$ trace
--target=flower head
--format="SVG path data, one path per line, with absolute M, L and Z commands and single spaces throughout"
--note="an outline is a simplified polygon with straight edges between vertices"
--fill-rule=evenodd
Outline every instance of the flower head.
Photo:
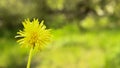
M 17 42 L 23 46 L 21 47 L 29 47 L 35 49 L 33 48 L 37 48 L 42 49 L 46 43 L 50 41 L 51 34 L 50 33 L 50 29 L 46 29 L 46 27 L 43 23 L 45 22 L 43 21 L 42 20 L 40 24 L 38 20 L 39 19 L 34 19 L 31 23 L 29 19 L 25 19 L 24 23 L 23 21 L 22 23 L 24 27 L 23 31 L 19 30 L 20 31 L 16 33 L 19 34 L 15 37 L 19 37 L 22 38 L 17 41 Z

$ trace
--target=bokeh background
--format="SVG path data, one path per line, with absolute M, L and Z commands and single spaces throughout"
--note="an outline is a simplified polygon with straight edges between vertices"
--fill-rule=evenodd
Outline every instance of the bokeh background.
M 31 68 L 120 68 L 120 0 L 0 0 L 0 68 L 26 68 L 27 61 L 29 50 L 30 49 L 24 48 L 20 48 L 20 46 L 16 41 L 15 37 L 16 33 L 19 29 L 23 29 L 22 22 L 24 19 L 29 18 L 32 20 L 34 18 L 38 18 L 40 22 L 41 20 L 45 20 L 45 24 L 47 27 L 52 29 L 52 36 L 53 34 L 52 42 L 48 44 L 46 48 L 38 53 L 34 55 L 32 59 Z

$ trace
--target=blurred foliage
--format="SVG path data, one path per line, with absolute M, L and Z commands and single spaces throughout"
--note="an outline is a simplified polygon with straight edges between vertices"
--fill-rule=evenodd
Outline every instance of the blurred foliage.
M 100 24 L 103 26 L 96 25 L 92 27 L 97 27 L 102 28 L 102 26 L 109 28 L 114 28 L 119 27 L 119 21 L 120 15 L 119 17 L 120 5 L 119 0 L 73 0 L 54 0 L 34 0 L 36 1 L 30 0 L 18 0 L 20 1 L 14 0 L 8 0 L 10 1 L 4 0 L 0 0 L 0 23 L 1 21 L 0 27 L 9 26 L 9 27 L 16 26 L 25 18 L 29 17 L 32 18 L 36 17 L 42 19 L 44 19 L 48 21 L 48 26 L 53 25 L 54 25 L 53 28 L 62 23 L 60 20 L 65 21 L 64 25 L 65 24 L 67 20 L 70 23 L 75 20 L 80 21 L 75 23 L 77 23 L 80 24 L 78 27 L 81 28 L 85 29 L 83 25 L 83 27 L 81 26 L 81 21 L 84 20 L 90 16 L 91 16 L 96 20 L 98 19 L 103 20 L 100 18 L 105 18 L 105 17 L 109 19 L 110 21 L 111 22 L 103 21 L 105 22 Z M 58 19 L 59 22 L 53 22 L 54 20 Z M 94 22 L 97 23 L 97 21 Z M 113 25 L 108 25 L 111 24 Z M 89 23 L 88 24 L 89 26 Z M 104 24 L 105 23 L 107 24 Z M 107 25 L 109 26 L 106 26 Z
M 43 20 L 44 18 L 46 26 L 49 28 L 54 29 L 52 30 L 53 36 L 53 41 L 49 44 L 47 49 L 44 50 L 35 56 L 32 61 L 32 68 L 84 68 L 120 68 L 120 42 L 119 44 L 120 36 L 120 30 L 119 32 L 120 26 L 120 0 L 68 0 L 0 0 L 0 68 L 25 68 L 26 66 L 27 58 L 25 58 L 29 55 L 27 54 L 29 50 L 27 50 L 23 48 L 19 48 L 19 46 L 16 42 L 14 38 L 14 35 L 15 37 L 17 31 L 23 27 L 21 23 L 24 19 L 28 18 L 32 19 L 33 18 L 38 18 L 39 20 Z

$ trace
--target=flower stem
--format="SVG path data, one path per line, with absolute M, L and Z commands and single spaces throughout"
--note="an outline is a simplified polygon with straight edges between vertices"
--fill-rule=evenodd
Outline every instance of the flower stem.
M 33 48 L 31 48 L 29 54 L 29 56 L 27 64 L 27 68 L 30 68 L 31 58 L 32 60 L 32 54 Z

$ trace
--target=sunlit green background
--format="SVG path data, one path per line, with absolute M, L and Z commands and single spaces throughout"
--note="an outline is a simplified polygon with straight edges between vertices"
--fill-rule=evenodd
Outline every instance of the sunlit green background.
M 53 39 L 52 37 L 52 42 L 48 44 L 44 50 L 34 55 L 32 59 L 31 68 L 120 68 L 120 0 L 0 0 L 0 68 L 26 68 L 27 60 L 29 52 L 29 49 L 25 48 L 20 48 L 20 46 L 16 41 L 15 37 L 16 33 L 19 29 L 23 29 L 22 22 L 24 19 L 29 18 L 32 20 L 34 18 L 38 18 L 40 22 L 41 20 L 45 20 L 45 24 L 47 27 L 52 29 Z

